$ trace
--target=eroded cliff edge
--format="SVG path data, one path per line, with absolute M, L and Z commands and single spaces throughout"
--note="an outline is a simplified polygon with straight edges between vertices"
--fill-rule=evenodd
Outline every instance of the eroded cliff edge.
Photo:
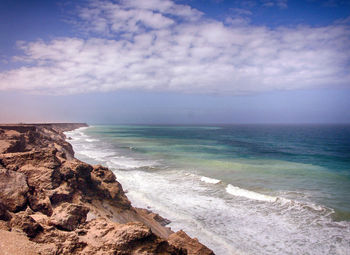
M 92 166 L 74 158 L 74 152 L 71 145 L 65 141 L 64 131 L 72 130 L 87 125 L 79 123 L 58 123 L 54 124 L 32 124 L 0 125 L 0 254 L 179 254 L 214 254 L 209 249 L 182 231 L 175 233 L 165 226 L 167 222 L 164 218 L 147 210 L 132 207 L 115 175 L 107 168 L 98 165 Z

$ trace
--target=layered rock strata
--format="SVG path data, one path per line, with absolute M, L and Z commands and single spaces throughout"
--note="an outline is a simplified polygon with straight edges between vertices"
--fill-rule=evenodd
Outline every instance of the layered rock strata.
M 71 145 L 66 141 L 63 132 L 87 125 L 85 124 L 71 124 L 32 124 L 0 125 L 0 254 L 133 254 L 213 254 L 212 251 L 182 231 L 175 233 L 165 226 L 169 222 L 158 215 L 147 210 L 132 207 L 115 175 L 109 169 L 99 165 L 92 166 L 74 158 L 74 152 Z

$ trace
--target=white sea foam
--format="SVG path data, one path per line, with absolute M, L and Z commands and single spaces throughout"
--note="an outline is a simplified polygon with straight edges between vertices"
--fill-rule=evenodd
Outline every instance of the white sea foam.
M 304 203 L 294 201 L 278 197 L 262 197 L 256 192 L 243 191 L 242 193 L 251 195 L 254 199 L 236 195 L 232 201 L 227 201 L 222 198 L 212 195 L 222 186 L 212 185 L 204 186 L 200 184 L 200 179 L 195 175 L 178 174 L 180 172 L 154 173 L 139 171 L 133 171 L 129 172 L 115 171 L 119 181 L 129 190 L 128 196 L 135 206 L 142 207 L 151 206 L 152 210 L 168 217 L 172 222 L 169 226 L 176 231 L 182 228 L 191 235 L 196 237 L 211 248 L 218 254 L 243 254 L 242 249 L 247 254 L 336 254 L 335 250 L 349 251 L 348 237 L 344 236 L 344 231 L 350 231 L 349 223 L 341 223 L 340 227 L 330 219 L 324 211 L 316 211 Z M 337 244 L 332 247 L 333 243 Z
M 232 185 L 230 184 L 229 183 L 226 187 L 226 192 L 232 195 L 237 196 L 244 197 L 250 199 L 262 201 L 272 202 L 276 202 L 277 201 L 277 197 L 270 196 L 262 194 L 256 192 L 243 189 L 240 188 Z
M 88 142 L 96 142 L 100 140 L 96 139 L 86 138 L 85 140 Z
M 212 184 L 217 184 L 221 182 L 221 180 L 207 177 L 203 176 L 202 176 L 200 180 L 203 182 L 209 183 Z
M 90 137 L 86 135 L 83 131 L 87 129 L 89 127 L 82 127 L 71 131 L 67 131 L 63 133 L 67 136 L 65 137 L 70 137 L 74 140 L 82 140 L 82 139 L 86 140 L 86 138 Z
M 199 192 L 206 192 L 206 188 L 199 186 L 192 182 L 193 178 L 187 178 L 184 176 L 195 177 L 199 177 L 193 174 L 185 175 L 169 174 L 166 178 L 161 174 L 146 172 L 137 170 L 129 172 L 119 171 L 114 171 L 118 179 L 123 185 L 123 187 L 128 189 L 128 196 L 136 207 L 147 207 L 164 216 L 171 220 L 170 227 L 175 231 L 183 229 L 191 236 L 199 237 L 201 242 L 205 243 L 212 248 L 216 246 L 215 250 L 217 254 L 241 254 L 238 249 L 234 248 L 223 238 L 215 233 L 202 222 L 197 220 L 193 217 L 198 212 L 198 216 L 202 215 L 202 212 L 208 208 L 208 203 L 217 208 L 220 208 L 223 201 L 206 195 L 199 195 Z M 180 187 L 179 183 L 183 184 Z M 161 194 L 156 193 L 161 192 Z
M 114 157 L 110 159 L 110 161 L 112 164 L 111 166 L 115 168 L 122 169 L 128 169 L 126 170 L 141 168 L 141 167 L 145 167 L 149 168 L 153 167 L 158 164 L 157 163 L 156 161 L 146 160 L 137 160 L 132 158 L 121 156 L 117 156 L 119 157 Z
M 194 177 L 198 177 L 198 176 L 192 173 L 186 172 L 183 174 L 186 176 Z
M 320 212 L 324 212 L 326 216 L 327 215 L 334 213 L 334 210 L 330 208 L 325 207 L 308 202 L 302 202 L 293 200 L 278 196 L 279 197 L 271 196 L 252 191 L 244 189 L 228 184 L 226 187 L 226 192 L 230 194 L 235 196 L 247 198 L 253 200 L 268 202 L 273 203 L 276 205 L 292 207 L 296 209 L 299 208 L 300 210 L 305 209 L 309 209 Z
M 100 150 L 91 149 L 89 150 L 82 150 L 78 152 L 83 155 L 84 155 L 93 159 L 102 161 L 107 160 L 107 158 L 112 156 L 116 154 L 112 151 L 110 151 L 104 150 L 106 151 Z

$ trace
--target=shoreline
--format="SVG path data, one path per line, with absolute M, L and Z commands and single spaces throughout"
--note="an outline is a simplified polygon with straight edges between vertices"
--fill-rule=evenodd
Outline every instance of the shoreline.
M 130 202 L 112 171 L 107 168 L 97 165 L 92 166 L 75 158 L 72 146 L 67 140 L 63 132 L 73 130 L 80 127 L 87 127 L 86 123 L 40 123 L 38 124 L 0 124 L 0 186 L 4 191 L 0 196 L 0 222 L 1 236 L 19 235 L 30 245 L 34 247 L 34 254 L 54 254 L 58 252 L 64 254 L 93 254 L 100 251 L 111 253 L 116 251 L 126 254 L 143 251 L 149 254 L 215 254 L 196 239 L 190 238 L 185 232 L 179 231 L 175 233 L 166 227 L 167 220 L 149 210 L 132 207 Z M 7 243 L 6 248 L 16 249 L 16 244 Z M 2 238 L 0 245 L 5 242 L 6 238 Z

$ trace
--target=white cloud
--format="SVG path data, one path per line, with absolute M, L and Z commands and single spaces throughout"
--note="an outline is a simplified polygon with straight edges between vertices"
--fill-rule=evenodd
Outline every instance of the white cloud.
M 22 42 L 18 44 L 25 54 L 15 57 L 16 61 L 23 61 L 23 67 L 0 73 L 0 90 L 15 90 L 26 91 L 30 93 L 67 94 L 133 89 L 164 91 L 177 91 L 187 93 L 228 93 L 232 94 L 251 93 L 263 91 L 349 86 L 350 82 L 349 66 L 350 58 L 350 27 L 345 23 L 315 28 L 306 26 L 291 27 L 282 27 L 275 29 L 238 22 L 224 23 L 206 18 L 198 11 L 187 6 L 175 4 L 171 1 L 154 0 L 150 1 L 122 1 L 118 4 L 107 1 L 93 1 L 90 5 L 80 9 L 79 20 L 93 33 L 88 39 L 76 38 L 58 38 L 50 41 Z
M 79 16 L 88 31 L 102 33 L 107 36 L 110 36 L 114 33 L 132 33 L 146 31 L 149 29 L 159 29 L 168 27 L 175 24 L 174 18 L 180 18 L 186 21 L 194 21 L 199 19 L 203 14 L 197 10 L 190 7 L 191 6 L 176 4 L 169 0 L 151 0 L 143 1 L 139 0 L 123 1 L 116 3 L 109 1 L 102 1 L 91 1 L 89 5 L 82 8 L 80 8 Z
M 285 0 L 261 0 L 263 6 L 268 7 L 275 7 L 275 6 L 280 8 L 283 9 L 287 8 L 288 6 L 287 2 L 289 1 Z

